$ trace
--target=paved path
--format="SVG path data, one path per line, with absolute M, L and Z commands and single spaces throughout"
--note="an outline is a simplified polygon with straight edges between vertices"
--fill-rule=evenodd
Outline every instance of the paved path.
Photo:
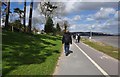
M 117 60 L 110 57 L 90 47 L 82 43 L 74 43 L 73 41 L 73 45 L 72 43 L 70 50 L 74 52 L 72 53 L 68 56 L 65 56 L 63 52 L 61 56 L 59 59 L 56 69 L 54 73 L 54 75 L 118 75 L 118 62 Z

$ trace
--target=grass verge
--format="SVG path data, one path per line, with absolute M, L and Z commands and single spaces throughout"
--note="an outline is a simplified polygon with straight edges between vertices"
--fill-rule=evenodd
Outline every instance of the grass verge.
M 31 35 L 20 33 L 11 32 L 3 31 L 2 36 L 3 40 L 2 41 L 2 57 L 3 61 L 2 64 L 3 76 L 7 77 L 12 75 L 12 77 L 16 75 L 16 76 L 17 77 L 17 75 L 23 75 L 19 77 L 23 77 L 22 76 L 26 77 L 26 75 L 34 75 L 31 77 L 41 77 L 38 75 L 52 75 L 56 66 L 58 58 L 60 55 L 60 50 L 62 46 L 61 41 L 61 37 L 57 37 L 48 35 Z
M 115 47 L 110 46 L 106 44 L 99 42 L 92 41 L 88 39 L 82 38 L 81 41 L 86 44 L 92 47 L 97 50 L 102 52 L 116 59 L 120 60 L 120 58 L 118 56 L 118 51 L 119 49 Z

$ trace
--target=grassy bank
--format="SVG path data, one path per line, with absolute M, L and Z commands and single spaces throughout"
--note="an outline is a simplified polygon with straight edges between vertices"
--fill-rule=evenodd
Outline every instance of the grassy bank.
M 2 51 L 3 67 L 3 71 L 2 71 L 4 76 L 12 75 L 35 75 L 32 77 L 39 77 L 39 75 L 51 75 L 54 71 L 58 58 L 59 57 L 61 52 L 60 52 L 62 44 L 61 43 L 61 37 L 57 37 L 48 35 L 30 35 L 21 33 L 9 32 L 3 32 L 2 35 Z M 19 76 L 21 77 L 23 76 Z
M 118 48 L 113 47 L 103 43 L 99 42 L 92 41 L 88 39 L 82 38 L 82 40 L 81 41 L 86 44 L 96 49 L 97 50 L 98 50 L 116 59 L 119 59 L 120 61 L 120 58 L 118 56 Z

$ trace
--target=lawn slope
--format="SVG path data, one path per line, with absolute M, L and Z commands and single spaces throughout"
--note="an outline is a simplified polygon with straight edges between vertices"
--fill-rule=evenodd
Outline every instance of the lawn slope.
M 61 52 L 60 51 L 62 46 L 61 41 L 61 37 L 52 36 L 48 35 L 35 35 L 23 34 L 23 33 L 3 31 L 2 36 L 2 57 L 3 61 L 2 65 L 3 71 L 2 71 L 4 76 L 13 75 L 33 75 L 35 77 L 39 77 L 39 75 L 51 75 L 54 71 L 58 58 L 59 57 Z

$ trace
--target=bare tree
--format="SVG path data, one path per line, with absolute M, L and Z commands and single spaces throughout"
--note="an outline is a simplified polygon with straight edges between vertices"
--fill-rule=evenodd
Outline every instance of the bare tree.
M 40 6 L 41 12 L 45 17 L 46 21 L 48 17 L 52 17 L 52 15 L 54 11 L 54 10 L 58 7 L 54 5 L 49 2 L 42 2 L 44 3 L 40 2 Z
M 30 5 L 30 10 L 29 19 L 28 32 L 31 33 L 31 30 L 32 26 L 31 28 L 32 24 L 32 17 L 33 5 L 33 0 Z
M 9 28 L 11 26 L 8 25 L 9 19 L 10 7 L 10 0 L 8 0 L 7 5 L 6 3 L 7 6 L 6 11 L 6 15 L 5 24 L 5 28 Z
M 2 2 L 0 1 L 0 10 L 2 5 Z M 0 11 L 0 18 L 1 18 L 1 11 Z M 1 24 L 0 24 L 0 27 L 1 27 Z M 1 19 L 0 22 L 1 22 Z M 0 28 L 1 29 L 1 28 Z M 1 31 L 1 30 L 0 31 Z
M 24 17 L 23 21 L 24 29 L 24 33 L 26 30 L 26 23 L 25 25 L 26 21 L 26 0 L 25 0 L 24 5 L 24 15 L 23 19 Z

